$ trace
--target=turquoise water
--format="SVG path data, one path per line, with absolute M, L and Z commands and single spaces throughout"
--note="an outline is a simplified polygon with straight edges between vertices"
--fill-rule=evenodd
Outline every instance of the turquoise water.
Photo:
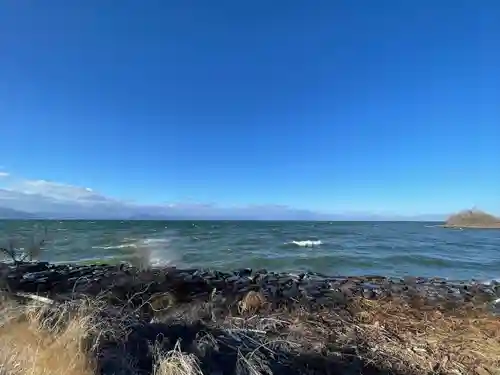
M 47 228 L 48 245 L 42 255 L 42 259 L 57 262 L 125 258 L 138 251 L 149 253 L 153 264 L 172 264 L 184 267 L 200 267 L 226 269 L 248 267 L 297 272 L 307 270 L 331 274 L 354 275 L 374 274 L 388 276 L 416 275 L 421 276 L 439 276 L 454 279 L 469 279 L 488 280 L 500 278 L 500 230 L 457 230 L 441 228 L 434 223 L 408 222 L 304 222 L 140 221 L 0 221 L 0 239 L 4 244 L 8 237 L 43 235 L 43 227 Z

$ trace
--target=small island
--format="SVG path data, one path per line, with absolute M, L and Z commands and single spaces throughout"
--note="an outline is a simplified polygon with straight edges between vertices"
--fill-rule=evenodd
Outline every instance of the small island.
M 468 228 L 487 229 L 489 228 L 500 229 L 500 218 L 477 209 L 468 209 L 452 215 L 447 219 L 444 225 L 445 228 Z

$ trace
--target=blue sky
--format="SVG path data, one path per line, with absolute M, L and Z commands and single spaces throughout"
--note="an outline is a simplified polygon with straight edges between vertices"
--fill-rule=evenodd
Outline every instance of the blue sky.
M 50 0 L 26 2 L 3 2 L 0 6 L 0 150 L 0 166 L 18 182 L 2 182 L 11 190 L 19 189 L 20 181 L 49 181 L 78 189 L 89 187 L 103 196 L 152 206 L 166 202 L 210 203 L 222 206 L 281 205 L 324 212 L 389 212 L 401 214 L 445 213 L 474 205 L 500 214 L 500 3 L 494 0 L 474 1 L 443 0 L 439 1 L 281 1 L 141 1 Z

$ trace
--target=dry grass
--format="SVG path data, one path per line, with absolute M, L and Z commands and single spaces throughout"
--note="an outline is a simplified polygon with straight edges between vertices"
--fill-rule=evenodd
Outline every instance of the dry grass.
M 321 356 L 355 356 L 377 368 L 400 374 L 423 375 L 435 374 L 446 375 L 500 375 L 500 319 L 477 307 L 467 306 L 452 310 L 429 306 L 423 301 L 417 305 L 400 300 L 372 301 L 358 298 L 349 305 L 348 311 L 322 311 L 314 313 L 298 309 L 291 312 L 266 310 L 265 314 L 249 314 L 247 308 L 241 316 L 227 316 L 221 320 L 213 322 L 215 328 L 226 336 L 235 338 L 236 374 L 272 374 L 269 364 L 284 355 L 293 356 L 298 353 L 316 353 Z M 90 352 L 88 336 L 94 337 L 103 331 L 103 327 L 97 327 L 93 317 L 99 305 L 95 302 L 72 306 L 60 305 L 57 309 L 59 318 L 46 314 L 47 307 L 43 304 L 20 305 L 10 300 L 0 302 L 0 375 L 88 375 L 96 373 L 98 366 Z M 195 354 L 182 351 L 179 340 L 171 351 L 162 351 L 160 342 L 152 348 L 154 375 L 202 375 L 202 363 Z M 215 348 L 218 338 L 205 334 L 204 339 L 211 337 Z M 273 353 L 274 359 L 266 357 L 265 353 Z
M 155 358 L 155 363 L 153 371 L 153 375 L 203 375 L 202 371 L 201 371 L 197 357 L 192 354 L 182 353 L 179 340 L 175 345 L 174 349 L 164 354 L 161 351 L 158 347 L 154 348 L 153 351 Z
M 261 355 L 254 350 L 246 355 L 240 352 L 238 352 L 236 367 L 236 371 L 238 375 L 274 375 L 266 362 L 266 359 Z
M 266 306 L 266 300 L 264 296 L 261 292 L 253 291 L 249 291 L 242 299 L 238 304 L 238 309 L 240 313 L 248 312 L 251 313 L 255 313 Z
M 416 307 L 401 300 L 391 300 L 373 301 L 365 299 L 357 299 L 349 306 L 350 318 L 336 311 L 323 311 L 313 314 L 303 311 L 296 311 L 287 317 L 284 313 L 263 317 L 253 316 L 248 318 L 236 317 L 229 318 L 226 324 L 241 330 L 261 330 L 276 335 L 272 338 L 267 337 L 268 345 L 280 341 L 303 351 L 309 351 L 320 353 L 331 350 L 338 351 L 353 349 L 359 357 L 381 369 L 385 369 L 393 373 L 419 375 L 439 374 L 446 375 L 500 375 L 500 318 L 492 315 L 484 309 L 465 306 L 458 309 L 446 310 L 441 307 L 428 305 L 423 301 Z
M 441 311 L 437 309 L 416 309 L 401 301 L 384 301 L 376 302 L 358 299 L 356 307 L 361 311 L 355 316 L 357 335 L 371 351 L 371 359 L 383 364 L 384 367 L 408 371 L 419 374 L 437 373 L 450 374 L 500 374 L 500 319 L 482 310 L 468 308 L 452 311 Z
M 89 359 L 83 346 L 84 340 L 90 329 L 88 316 L 82 315 L 77 315 L 71 318 L 64 328 L 60 329 L 44 318 L 44 308 L 36 305 L 23 306 L 17 305 L 13 302 L 4 302 L 0 311 L 2 318 L 2 323 L 0 327 L 0 374 L 11 375 L 90 375 L 94 373 L 94 363 Z
M 58 306 L 56 315 L 47 315 L 48 308 L 46 304 L 34 303 L 27 305 L 22 305 L 5 298 L 0 304 L 0 375 L 92 375 L 96 373 L 97 365 L 85 344 L 91 334 L 99 334 L 102 327 L 96 327 L 92 318 L 99 307 L 98 303 L 86 301 L 74 306 Z M 153 374 L 158 375 L 202 375 L 196 356 L 181 352 L 179 341 L 173 350 L 164 353 L 157 347 L 152 348 L 155 360 Z

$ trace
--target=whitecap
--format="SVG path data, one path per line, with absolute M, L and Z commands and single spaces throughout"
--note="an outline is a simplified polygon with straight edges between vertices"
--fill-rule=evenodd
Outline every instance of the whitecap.
M 129 243 L 125 243 L 117 245 L 101 246 L 92 246 L 92 249 L 96 249 L 111 250 L 116 249 L 133 248 L 137 248 L 137 243 L 135 242 L 131 242 Z
M 168 244 L 170 241 L 170 239 L 166 238 L 147 238 L 140 241 L 140 242 L 146 245 L 155 244 Z
M 292 244 L 301 247 L 313 247 L 322 245 L 324 243 L 320 240 L 304 240 L 300 241 L 292 241 L 289 243 L 287 244 Z

